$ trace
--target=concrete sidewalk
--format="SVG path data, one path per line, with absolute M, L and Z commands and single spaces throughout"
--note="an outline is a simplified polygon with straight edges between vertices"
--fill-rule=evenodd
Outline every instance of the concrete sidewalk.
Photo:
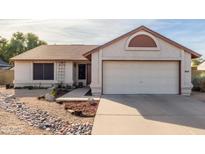
M 92 134 L 100 135 L 134 135 L 132 134 L 141 135 L 159 135 L 164 134 L 168 135 L 173 134 L 179 135 L 177 134 L 205 134 L 205 103 L 188 97 L 176 95 L 103 95 L 101 99 L 95 119 Z
M 88 87 L 84 87 L 82 88 L 78 88 L 71 91 L 60 97 L 56 99 L 57 102 L 72 101 L 89 101 L 87 100 L 92 99 L 96 101 L 99 101 L 100 99 L 99 97 L 87 96 L 85 96 L 87 92 L 91 89 Z

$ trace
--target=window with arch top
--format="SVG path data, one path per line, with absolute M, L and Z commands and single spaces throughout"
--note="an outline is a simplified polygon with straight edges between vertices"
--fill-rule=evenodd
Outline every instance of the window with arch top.
M 159 50 L 159 48 L 158 43 L 156 38 L 150 34 L 143 32 L 139 33 L 138 33 L 130 37 L 127 42 L 126 49 L 129 50 Z

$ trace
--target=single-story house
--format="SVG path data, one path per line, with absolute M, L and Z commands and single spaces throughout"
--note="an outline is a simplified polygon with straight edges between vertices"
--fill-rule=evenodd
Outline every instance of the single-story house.
M 202 62 L 202 63 L 197 66 L 197 70 L 205 70 L 205 61 Z
M 179 44 L 144 26 L 141 26 L 111 41 L 99 46 L 93 45 L 44 45 L 33 49 L 12 58 L 11 59 L 15 65 L 15 79 L 14 81 L 15 87 L 32 85 L 33 86 L 49 86 L 56 83 L 73 84 L 83 84 L 84 86 L 89 85 L 93 95 L 110 94 L 177 94 L 190 95 L 192 86 L 191 81 L 191 62 L 192 58 L 197 58 L 201 56 L 200 54 Z
M 0 58 L 0 71 L 1 69 L 4 70 L 11 68 L 11 65 L 10 65 L 4 61 Z

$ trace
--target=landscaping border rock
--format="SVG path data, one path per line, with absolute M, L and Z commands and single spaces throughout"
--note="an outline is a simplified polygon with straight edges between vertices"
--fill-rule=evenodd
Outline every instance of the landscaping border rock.
M 27 106 L 17 98 L 13 95 L 6 94 L 0 93 L 0 107 L 8 112 L 14 113 L 20 119 L 26 121 L 29 125 L 40 128 L 45 130 L 50 131 L 54 134 L 59 135 L 90 135 L 91 133 L 92 127 L 93 125 L 89 123 L 84 123 L 84 124 L 76 122 L 77 123 L 70 123 L 69 121 L 65 121 L 58 117 L 53 116 L 48 113 L 47 111 L 43 111 L 39 109 L 34 109 Z

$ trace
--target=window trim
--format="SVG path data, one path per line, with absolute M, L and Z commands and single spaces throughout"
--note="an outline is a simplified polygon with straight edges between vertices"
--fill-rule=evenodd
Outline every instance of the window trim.
M 55 63 L 53 62 L 33 62 L 32 65 L 32 81 L 35 81 L 33 82 L 38 81 L 36 82 L 40 81 L 45 82 L 54 81 L 55 79 Z M 34 79 L 34 64 L 43 64 L 43 79 Z M 52 79 L 44 79 L 44 64 L 53 64 L 53 74 Z
M 140 32 L 136 33 L 128 38 L 127 42 L 126 43 L 125 50 L 130 50 L 135 51 L 133 50 L 140 51 L 159 51 L 160 49 L 158 40 L 155 38 L 157 37 L 155 37 L 149 33 L 145 32 Z M 153 39 L 156 44 L 157 47 L 129 47 L 129 44 L 132 39 L 137 36 L 139 35 L 145 35 Z

